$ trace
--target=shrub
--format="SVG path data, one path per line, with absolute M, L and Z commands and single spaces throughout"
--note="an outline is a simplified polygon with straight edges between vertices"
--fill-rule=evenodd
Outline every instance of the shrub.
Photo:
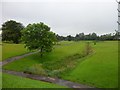
M 83 51 L 83 56 L 86 56 L 92 53 L 93 52 L 92 48 L 90 44 L 90 42 L 87 42 L 84 50 Z
M 27 73 L 34 74 L 43 75 L 47 75 L 45 70 L 42 68 L 42 64 L 36 64 L 31 67 L 25 69 L 24 72 Z

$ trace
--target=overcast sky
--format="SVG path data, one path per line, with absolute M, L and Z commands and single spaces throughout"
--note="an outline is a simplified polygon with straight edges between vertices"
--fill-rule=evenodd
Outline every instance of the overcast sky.
M 2 0 L 2 2 L 0 4 L 0 12 L 2 12 L 2 15 L 0 15 L 0 25 L 4 22 L 8 20 L 15 20 L 24 24 L 25 26 L 29 24 L 30 23 L 36 23 L 43 22 L 49 26 L 50 26 L 52 31 L 59 34 L 60 35 L 70 35 L 68 34 L 74 35 L 77 33 L 84 32 L 85 34 L 95 32 L 99 34 L 112 33 L 114 33 L 115 29 L 117 29 L 117 22 L 116 24 L 117 18 L 117 2 L 116 4 L 115 0 L 18 0 Z

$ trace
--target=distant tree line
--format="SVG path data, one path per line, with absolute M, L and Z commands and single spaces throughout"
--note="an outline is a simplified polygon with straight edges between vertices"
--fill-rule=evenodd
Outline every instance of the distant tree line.
M 75 35 L 75 36 L 70 35 L 66 36 L 61 36 L 57 34 L 56 36 L 58 41 L 63 41 L 61 40 L 70 41 L 74 41 L 87 40 L 102 40 L 100 41 L 109 40 L 118 40 L 120 36 L 120 32 L 119 32 L 115 30 L 115 33 L 111 34 L 113 33 L 101 35 L 100 36 L 95 33 L 90 33 L 85 35 L 84 33 L 80 33 Z

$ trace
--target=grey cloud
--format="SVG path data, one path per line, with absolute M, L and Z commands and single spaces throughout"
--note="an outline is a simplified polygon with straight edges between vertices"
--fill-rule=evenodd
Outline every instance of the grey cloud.
M 115 29 L 117 29 L 117 22 L 116 24 L 117 18 L 117 3 L 115 2 L 90 2 L 92 3 L 85 2 L 73 3 L 65 2 L 67 3 L 61 2 L 62 3 L 50 2 L 3 2 L 2 5 L 2 19 L 3 19 L 2 23 L 6 21 L 6 20 L 13 19 L 21 22 L 25 25 L 27 25 L 29 23 L 45 22 L 47 24 L 53 29 L 51 30 L 61 35 L 69 35 L 67 34 L 75 35 L 76 33 L 83 32 L 87 33 L 94 32 L 101 34 L 105 33 L 114 32 Z

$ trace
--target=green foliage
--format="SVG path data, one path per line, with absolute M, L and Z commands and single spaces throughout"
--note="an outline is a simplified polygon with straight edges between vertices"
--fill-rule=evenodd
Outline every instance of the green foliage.
M 59 42 L 60 41 L 64 41 L 62 40 L 71 41 L 75 41 L 88 40 L 97 40 L 101 41 L 108 40 L 118 40 L 119 35 L 120 36 L 119 32 L 120 33 L 119 31 L 114 32 L 116 33 L 110 33 L 98 36 L 97 34 L 93 32 L 94 33 L 90 33 L 85 35 L 84 33 L 80 33 L 76 34 L 76 36 L 75 37 L 70 35 L 66 36 L 67 37 L 63 36 L 59 36 L 58 33 L 56 36 Z
M 26 73 L 35 74 L 48 76 L 57 77 L 61 77 L 61 74 L 68 71 L 69 70 L 73 69 L 77 63 L 79 61 L 77 60 L 84 57 L 86 57 L 81 54 L 77 54 L 79 53 L 75 54 L 71 56 L 69 56 L 63 59 L 53 63 L 52 64 L 51 66 L 50 63 L 36 64 L 32 65 L 34 66 L 28 67 L 23 71 Z M 61 62 L 62 61 L 64 62 Z
M 94 40 L 93 43 L 95 46 L 98 41 Z
M 83 51 L 83 55 L 86 56 L 92 53 L 93 51 L 92 46 L 91 48 L 90 42 L 86 42 L 86 45 L 84 50 Z
M 34 64 L 33 66 L 29 67 L 27 67 L 24 71 L 24 73 L 29 73 L 42 75 L 46 75 L 46 73 L 42 66 L 42 64 Z
M 39 23 L 35 24 L 36 23 L 32 24 L 29 24 L 22 32 L 22 40 L 24 41 L 25 45 L 29 50 L 33 50 L 36 49 L 40 50 L 41 56 L 46 52 L 51 52 L 55 41 L 56 41 L 56 38 L 54 33 L 50 31 L 50 27 L 49 27 L 43 23 Z
M 18 44 L 20 41 L 21 35 L 21 31 L 24 27 L 22 24 L 12 20 L 11 20 L 9 21 L 8 21 L 2 24 L 2 40 L 5 41 L 14 41 L 12 42 Z

